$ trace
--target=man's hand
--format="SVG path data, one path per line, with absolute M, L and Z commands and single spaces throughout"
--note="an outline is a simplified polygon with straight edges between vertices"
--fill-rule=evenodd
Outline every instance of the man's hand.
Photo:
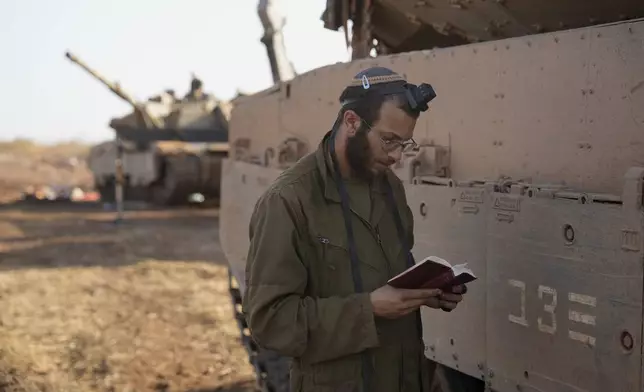
M 437 301 L 433 301 L 425 305 L 437 309 L 441 309 L 445 311 L 450 312 L 455 309 L 459 302 L 461 302 L 463 296 L 467 291 L 467 287 L 464 285 L 459 285 L 451 288 L 450 291 L 444 292 Z
M 421 306 L 430 303 L 442 304 L 441 295 L 455 295 L 453 294 L 442 294 L 441 290 L 437 289 L 419 289 L 415 290 L 394 288 L 388 284 L 377 289 L 370 294 L 371 302 L 376 316 L 393 319 L 398 318 L 416 310 Z M 450 301 L 444 301 L 446 304 Z

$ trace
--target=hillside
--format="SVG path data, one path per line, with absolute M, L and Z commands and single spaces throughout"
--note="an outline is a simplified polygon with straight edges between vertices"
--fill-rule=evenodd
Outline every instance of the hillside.
M 0 203 L 5 203 L 17 199 L 30 186 L 36 187 L 45 185 L 54 186 L 78 186 L 84 189 L 91 189 L 93 185 L 92 175 L 87 166 L 86 159 L 89 152 L 90 145 L 74 142 L 63 143 L 52 145 L 43 145 L 24 139 L 17 139 L 13 141 L 0 141 Z

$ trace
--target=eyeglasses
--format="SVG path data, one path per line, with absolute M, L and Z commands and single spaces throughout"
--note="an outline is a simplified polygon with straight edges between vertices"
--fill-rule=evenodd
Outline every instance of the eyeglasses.
M 412 139 L 414 138 L 404 141 L 400 140 L 384 139 L 381 136 L 380 138 L 383 148 L 383 150 L 387 152 L 391 152 L 396 150 L 401 147 L 403 152 L 407 152 L 415 150 L 418 146 L 416 142 Z
M 388 139 L 384 139 L 380 134 L 379 130 L 374 130 L 370 124 L 363 120 L 367 127 L 371 130 L 378 133 L 380 141 L 381 141 L 382 147 L 385 152 L 391 152 L 401 148 L 403 153 L 415 150 L 419 145 L 411 138 L 408 140 Z

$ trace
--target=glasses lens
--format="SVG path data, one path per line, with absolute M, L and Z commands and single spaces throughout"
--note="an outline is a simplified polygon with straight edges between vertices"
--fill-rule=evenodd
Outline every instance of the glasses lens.
M 415 150 L 416 146 L 417 147 L 416 143 L 412 140 L 409 141 L 403 144 L 403 152 L 409 152 Z
M 406 152 L 415 150 L 417 146 L 414 140 L 409 140 L 404 142 L 396 140 L 389 140 L 381 138 L 383 148 L 386 152 L 390 152 L 395 150 L 402 149 L 403 152 Z

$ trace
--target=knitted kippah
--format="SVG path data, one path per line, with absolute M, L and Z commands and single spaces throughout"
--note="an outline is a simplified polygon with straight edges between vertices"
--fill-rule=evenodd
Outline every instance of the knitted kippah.
M 365 89 L 369 89 L 372 85 L 391 82 L 407 82 L 404 78 L 390 69 L 383 67 L 373 67 L 361 71 L 352 79 L 349 85 L 351 87 L 361 86 Z

